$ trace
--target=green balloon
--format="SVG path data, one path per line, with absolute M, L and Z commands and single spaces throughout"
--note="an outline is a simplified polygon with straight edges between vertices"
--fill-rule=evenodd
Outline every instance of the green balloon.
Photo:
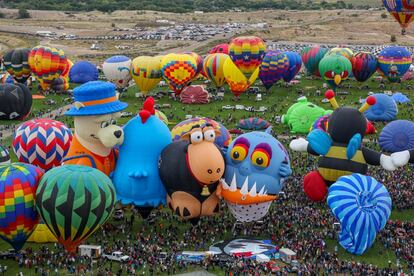
M 91 167 L 76 165 L 64 165 L 50 170 L 43 176 L 36 192 L 36 207 L 41 216 L 48 227 L 58 240 L 69 252 L 73 252 L 79 244 L 95 231 L 108 219 L 114 208 L 115 199 L 115 190 L 110 178 L 100 171 Z
M 327 55 L 320 61 L 319 66 L 319 70 L 322 77 L 331 88 L 335 89 L 342 81 L 347 79 L 352 71 L 352 64 L 348 59 L 341 55 L 335 55 Z
M 300 133 L 305 134 L 309 133 L 311 127 L 314 121 L 318 118 L 324 115 L 331 114 L 333 110 L 326 110 L 310 102 L 308 102 L 306 97 L 300 97 L 297 101 L 297 103 L 293 104 L 288 110 L 282 117 L 282 123 L 283 123 L 289 126 L 291 133 Z

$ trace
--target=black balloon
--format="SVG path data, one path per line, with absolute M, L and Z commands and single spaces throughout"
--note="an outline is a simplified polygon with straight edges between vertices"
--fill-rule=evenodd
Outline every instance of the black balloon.
M 22 119 L 29 114 L 32 106 L 32 96 L 29 89 L 24 85 L 19 83 L 17 84 L 0 84 L 0 119 Z

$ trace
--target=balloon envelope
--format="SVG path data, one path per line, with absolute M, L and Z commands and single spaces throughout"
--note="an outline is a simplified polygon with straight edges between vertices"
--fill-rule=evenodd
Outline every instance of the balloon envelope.
M 372 106 L 366 111 L 364 113 L 367 119 L 371 121 L 388 121 L 395 120 L 397 116 L 398 112 L 398 109 L 396 104 L 394 100 L 389 96 L 385 94 L 374 94 L 373 97 L 375 97 L 376 101 L 375 105 Z
M 377 59 L 374 55 L 374 54 L 366 52 L 358 52 L 351 58 L 352 70 L 353 75 L 357 81 L 363 82 L 367 80 L 376 72 L 377 66 Z
M 213 47 L 209 52 L 209 54 L 219 53 L 226 54 L 228 55 L 229 51 L 229 44 L 225 43 L 221 44 L 219 44 Z
M 140 91 L 144 96 L 150 91 L 160 82 L 162 78 L 161 67 L 161 62 L 158 56 L 153 57 L 147 56 L 136 57 L 132 62 L 132 69 L 131 73 L 132 77 Z
M 283 77 L 283 78 L 285 82 L 289 82 L 292 80 L 293 80 L 300 70 L 302 65 L 302 60 L 300 55 L 295 52 L 294 52 L 286 51 L 288 52 L 284 52 L 284 53 L 288 59 L 289 68 L 285 73 Z
M 350 61 L 346 58 L 341 55 L 327 55 L 319 62 L 319 70 L 322 77 L 328 85 L 334 89 L 343 81 L 347 79 L 349 75 L 352 71 L 352 65 Z
M 382 149 L 387 152 L 395 152 L 407 150 L 414 148 L 414 122 L 406 120 L 397 120 L 387 124 L 383 129 L 380 134 L 379 139 L 379 143 Z
M 197 73 L 197 63 L 195 59 L 191 55 L 185 54 L 172 54 L 167 55 L 162 58 L 161 65 L 161 71 L 164 78 L 176 95 L 179 95 L 181 92 L 196 75 Z
M 130 58 L 125 56 L 119 55 L 118 56 L 114 56 L 107 59 L 103 64 L 102 69 L 107 80 L 115 84 L 117 88 L 122 89 L 128 86 L 130 79 L 131 81 L 131 76 L 130 72 L 132 63 Z
M 308 75 L 311 75 L 320 76 L 319 69 L 319 63 L 328 51 L 328 49 L 320 47 L 321 46 L 313 46 L 311 47 L 306 47 L 302 50 L 301 55 L 302 61 L 305 66 Z
M 391 82 L 398 82 L 404 75 L 409 69 L 412 63 L 412 59 L 411 54 L 405 47 L 395 46 L 390 46 L 383 49 L 380 53 L 378 57 L 378 69 L 382 76 L 386 78 Z
M 211 54 L 207 56 L 204 60 L 203 66 L 203 70 L 205 75 L 216 87 L 216 88 L 220 88 L 224 85 L 226 81 L 224 75 L 224 64 L 225 60 L 229 58 L 229 56 L 225 54 L 222 54 L 218 53 L 216 54 Z
M 30 49 L 26 48 L 17 48 L 6 53 L 3 58 L 3 62 L 6 70 L 17 82 L 21 83 L 25 83 L 28 78 L 29 78 L 31 74 L 31 70 L 29 65 L 28 60 Z
M 18 83 L 14 84 L 0 84 L 0 119 L 17 119 L 23 119 L 30 113 L 32 105 L 32 96 L 29 89 L 25 85 Z
M 268 51 L 265 55 L 260 66 L 259 77 L 266 89 L 270 89 L 272 85 L 284 77 L 289 70 L 289 60 L 287 56 L 283 53 L 279 51 Z
M 414 19 L 414 7 L 411 1 L 403 0 L 383 0 L 384 7 L 386 8 L 389 13 L 393 16 L 403 29 L 404 31 Z
M 87 61 L 81 61 L 74 64 L 69 73 L 70 82 L 82 84 L 91 81 L 97 81 L 99 77 L 99 73 L 97 67 L 93 64 Z
M 259 67 L 257 67 L 253 74 L 252 74 L 248 80 L 246 77 L 233 62 L 231 58 L 225 59 L 223 71 L 225 79 L 229 86 L 232 93 L 237 97 L 244 92 L 254 83 L 257 78 L 259 74 Z

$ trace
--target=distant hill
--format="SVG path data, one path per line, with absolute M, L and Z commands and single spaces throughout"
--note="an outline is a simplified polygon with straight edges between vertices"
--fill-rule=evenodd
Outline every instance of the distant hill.
M 243 10 L 274 9 L 308 10 L 325 9 L 366 9 L 379 6 L 381 1 L 375 0 L 349 0 L 339 1 L 329 0 L 325 1 L 301 0 L 33 0 L 0 0 L 0 7 L 24 9 L 49 10 L 80 11 L 88 11 L 97 10 L 105 12 L 110 12 L 116 10 L 153 10 L 171 12 L 189 12 L 199 10 L 207 12 L 212 11 Z

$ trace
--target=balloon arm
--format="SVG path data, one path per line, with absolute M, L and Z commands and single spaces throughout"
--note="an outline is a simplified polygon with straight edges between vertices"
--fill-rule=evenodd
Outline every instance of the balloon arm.
M 413 163 L 414 161 L 414 150 L 408 151 L 407 149 L 406 151 L 396 152 L 391 154 L 392 161 L 393 163 L 396 167 L 400 167 L 405 166 L 408 162 Z
M 289 165 L 285 163 L 282 163 L 280 168 L 279 171 L 280 176 L 284 177 L 282 178 L 290 176 L 292 173 L 292 171 Z
M 361 150 L 365 160 L 367 164 L 377 166 L 381 165 L 381 156 L 382 154 L 372 150 L 365 147 L 362 147 Z

